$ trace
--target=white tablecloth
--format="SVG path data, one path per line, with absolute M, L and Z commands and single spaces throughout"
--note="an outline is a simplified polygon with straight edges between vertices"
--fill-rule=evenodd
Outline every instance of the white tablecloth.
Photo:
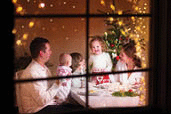
M 89 86 L 89 90 L 91 90 L 98 91 L 99 95 L 95 96 L 89 96 L 89 103 L 88 105 L 92 108 L 109 107 L 137 107 L 139 102 L 139 96 L 133 97 L 116 97 L 112 96 L 110 92 L 108 90 L 104 89 L 98 89 L 96 88 L 91 86 L 91 83 Z M 71 96 L 79 103 L 83 106 L 85 106 L 86 102 L 86 98 L 85 95 L 81 95 L 77 93 L 81 92 L 85 92 L 86 91 L 85 88 L 72 88 L 71 91 Z

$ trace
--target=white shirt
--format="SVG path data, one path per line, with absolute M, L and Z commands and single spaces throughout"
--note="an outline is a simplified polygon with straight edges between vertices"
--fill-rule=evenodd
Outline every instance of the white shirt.
M 111 82 L 121 82 L 123 85 L 124 83 L 131 84 L 135 84 L 135 82 L 140 82 L 140 78 L 142 77 L 142 72 L 132 72 L 130 76 L 129 77 L 128 79 L 128 73 L 122 73 L 114 75 L 113 76 L 113 81 Z M 119 60 L 116 66 L 116 71 L 124 71 L 128 70 L 127 66 L 125 65 L 127 64 L 125 64 L 120 61 Z M 134 70 L 139 69 L 136 65 L 134 69 Z
M 77 78 L 73 78 L 72 81 L 72 85 L 71 83 L 72 87 L 81 87 L 81 84 L 83 80 L 84 82 L 82 83 L 85 84 L 86 78 L 84 77 L 81 77 Z M 80 71 L 76 69 L 72 74 L 75 75 L 81 75 L 86 73 L 84 71 Z M 82 85 L 84 86 L 86 85 Z
M 57 100 L 58 104 L 63 103 L 61 102 L 66 101 L 71 89 L 71 78 L 66 78 L 68 79 L 61 79 L 60 81 L 61 83 L 65 83 L 67 85 L 61 86 L 61 88 L 60 90 L 57 94 L 57 96 L 60 98 Z M 70 67 L 64 66 L 58 66 L 57 69 L 57 76 L 64 76 L 71 75 L 72 69 Z M 66 93 L 63 93 L 64 92 Z
M 37 112 L 48 105 L 52 105 L 56 104 L 56 102 L 54 98 L 57 93 L 61 90 L 56 83 L 52 83 L 55 81 L 49 81 L 43 80 L 45 81 L 38 81 L 23 83 L 20 84 L 20 97 L 21 107 L 18 108 L 21 108 L 22 112 L 19 113 L 33 113 Z M 33 60 L 32 61 L 29 65 L 24 71 L 21 77 L 21 79 L 26 79 L 43 78 L 47 78 L 52 75 L 51 74 L 48 68 L 45 65 L 44 67 L 40 65 L 40 64 Z
M 92 69 L 96 68 L 97 69 L 104 69 L 106 71 L 110 72 L 112 69 L 112 62 L 109 54 L 105 52 L 101 53 L 103 54 L 97 55 L 90 55 L 89 61 L 89 65 L 92 65 Z

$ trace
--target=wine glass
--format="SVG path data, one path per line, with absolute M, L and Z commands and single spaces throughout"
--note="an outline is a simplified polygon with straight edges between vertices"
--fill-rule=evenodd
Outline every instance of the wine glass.
M 103 79 L 103 76 L 97 76 L 97 80 L 99 83 L 100 85 Z

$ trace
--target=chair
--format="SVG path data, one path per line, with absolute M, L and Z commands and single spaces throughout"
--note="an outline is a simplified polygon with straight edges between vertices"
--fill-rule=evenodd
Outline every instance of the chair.
M 16 98 L 15 102 L 15 106 L 18 107 L 19 112 L 22 112 L 21 104 L 20 99 L 20 85 L 21 84 L 17 83 L 15 85 L 15 98 Z M 15 80 L 19 80 L 24 70 L 19 70 L 21 71 L 17 71 L 15 74 L 14 80 L 15 78 Z

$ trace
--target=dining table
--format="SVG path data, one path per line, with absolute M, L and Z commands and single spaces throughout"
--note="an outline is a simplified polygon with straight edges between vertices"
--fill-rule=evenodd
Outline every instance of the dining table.
M 110 83 L 95 85 L 94 83 L 88 82 L 89 88 L 88 102 L 88 106 L 91 108 L 96 108 L 113 107 L 138 107 L 139 100 L 139 96 L 129 97 L 131 96 L 126 96 L 122 97 L 118 96 L 113 96 L 112 94 L 113 92 L 125 89 L 125 90 L 128 89 L 127 86 L 123 86 L 117 83 Z M 79 104 L 85 107 L 86 107 L 86 89 L 85 87 L 79 88 L 81 87 L 72 87 L 71 90 L 71 94 L 72 98 L 76 100 Z

